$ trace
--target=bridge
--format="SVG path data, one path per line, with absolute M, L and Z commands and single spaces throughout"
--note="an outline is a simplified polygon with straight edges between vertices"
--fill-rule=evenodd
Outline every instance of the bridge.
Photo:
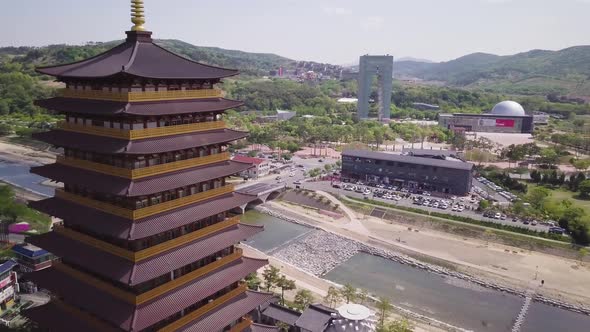
M 241 213 L 244 213 L 246 209 L 251 208 L 257 205 L 263 204 L 270 200 L 277 198 L 286 188 L 286 184 L 282 183 L 282 184 L 258 183 L 238 188 L 235 192 L 242 195 L 250 196 L 253 199 L 247 203 L 240 206 Z

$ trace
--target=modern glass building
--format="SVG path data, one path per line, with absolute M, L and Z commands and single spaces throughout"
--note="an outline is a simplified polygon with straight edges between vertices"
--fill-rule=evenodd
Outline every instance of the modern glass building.
M 448 158 L 442 155 L 422 156 L 412 156 L 362 150 L 347 150 L 342 153 L 342 171 L 341 176 L 344 181 L 358 181 L 391 184 L 413 189 L 419 189 L 459 195 L 465 195 L 470 192 L 472 184 L 472 172 L 473 164 L 454 159 Z

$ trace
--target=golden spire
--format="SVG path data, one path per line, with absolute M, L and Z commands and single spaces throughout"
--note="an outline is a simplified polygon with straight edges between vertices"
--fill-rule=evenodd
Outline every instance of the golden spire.
M 131 12 L 132 12 L 131 16 L 132 16 L 131 20 L 134 24 L 134 26 L 130 29 L 133 31 L 144 31 L 145 29 L 143 25 L 145 23 L 144 10 L 143 0 L 131 0 L 131 8 L 132 6 Z

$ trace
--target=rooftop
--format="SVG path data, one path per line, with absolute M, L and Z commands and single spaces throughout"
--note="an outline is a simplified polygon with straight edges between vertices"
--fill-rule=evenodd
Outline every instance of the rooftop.
M 49 252 L 45 250 L 31 244 L 21 244 L 13 246 L 12 250 L 17 253 L 21 254 L 28 257 L 34 258 L 49 254 Z
M 38 100 L 34 104 L 46 109 L 58 112 L 68 112 L 82 114 L 111 115 L 140 115 L 144 116 L 163 115 L 170 115 L 190 113 L 215 112 L 242 106 L 244 102 L 222 98 L 190 99 L 161 101 L 153 102 L 125 102 L 102 100 L 83 99 L 59 97 L 46 99 Z
M 463 170 L 470 170 L 473 168 L 473 164 L 461 161 L 437 159 L 436 158 L 420 157 L 405 155 L 400 155 L 388 153 L 363 150 L 347 150 L 342 153 L 343 156 L 348 156 L 362 158 L 366 158 L 378 160 L 401 162 L 411 164 L 432 166 Z
M 93 57 L 73 63 L 36 68 L 36 71 L 43 74 L 54 76 L 61 80 L 76 78 L 83 79 L 104 78 L 122 75 L 129 75 L 146 78 L 157 79 L 217 79 L 237 75 L 239 71 L 232 69 L 226 69 L 196 62 L 178 55 L 163 48 L 154 43 L 151 37 L 151 31 L 128 31 L 125 42 L 105 52 Z
M 241 155 L 237 155 L 231 160 L 243 163 L 253 164 L 255 165 L 259 165 L 267 161 L 266 159 L 251 157 Z

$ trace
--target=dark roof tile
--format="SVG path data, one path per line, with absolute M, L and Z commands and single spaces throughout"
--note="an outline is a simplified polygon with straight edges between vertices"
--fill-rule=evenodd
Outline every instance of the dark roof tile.
M 201 202 L 135 221 L 113 215 L 80 205 L 55 197 L 38 201 L 30 201 L 28 206 L 45 213 L 66 220 L 68 224 L 78 225 L 98 234 L 102 234 L 122 239 L 134 240 L 143 238 L 186 225 L 193 222 L 243 205 L 257 199 L 256 197 L 234 193 L 215 198 L 207 201 Z
M 214 79 L 237 75 L 239 71 L 202 64 L 185 58 L 169 51 L 153 43 L 151 38 L 135 38 L 131 34 L 125 42 L 109 50 L 94 57 L 77 62 L 68 64 L 36 68 L 38 72 L 60 78 L 102 78 L 120 74 L 128 74 L 146 78 L 167 79 Z
M 153 102 L 135 102 L 131 103 L 111 101 L 54 97 L 54 98 L 38 100 L 34 103 L 41 107 L 58 112 L 85 114 L 110 115 L 123 115 L 123 114 L 148 116 L 159 115 L 169 115 L 190 113 L 211 112 L 221 111 L 241 106 L 244 102 L 222 98 L 199 99 L 172 100 Z
M 105 320 L 125 330 L 141 330 L 215 293 L 229 284 L 239 281 L 250 273 L 267 264 L 266 260 L 247 258 L 242 259 L 162 295 L 144 304 L 136 306 L 121 300 L 105 292 L 93 287 L 58 270 L 51 268 L 29 274 L 26 278 L 61 296 L 67 303 L 91 312 Z M 249 311 L 255 307 L 253 304 Z
M 31 167 L 31 172 L 58 182 L 62 182 L 92 189 L 97 192 L 130 197 L 148 195 L 173 189 L 188 186 L 193 184 L 239 173 L 248 169 L 251 165 L 243 163 L 231 161 L 226 161 L 213 164 L 155 176 L 143 178 L 138 180 L 132 180 L 86 170 L 80 168 L 63 165 L 58 163 L 34 167 Z
M 188 324 L 177 331 L 182 332 L 198 332 L 209 331 L 214 332 L 219 331 L 232 322 L 244 316 L 262 304 L 269 301 L 273 298 L 272 294 L 250 291 L 248 291 L 243 294 L 229 301 L 223 306 L 209 313 L 205 316 L 198 320 Z
M 52 130 L 47 132 L 35 133 L 34 138 L 56 146 L 110 154 L 149 154 L 167 152 L 208 145 L 231 142 L 248 136 L 247 132 L 242 132 L 229 129 L 209 131 L 170 136 L 166 136 L 133 141 L 66 131 L 62 130 Z
M 56 255 L 68 261 L 81 266 L 99 275 L 126 284 L 135 285 L 162 275 L 219 251 L 262 231 L 262 227 L 253 226 L 240 224 L 222 231 L 217 232 L 209 236 L 145 260 L 136 263 L 98 249 L 54 232 L 29 237 L 27 241 L 50 251 Z
M 400 162 L 417 165 L 425 165 L 446 168 L 464 170 L 471 170 L 474 164 L 466 162 L 449 160 L 435 159 L 437 158 L 420 157 L 405 155 L 400 155 L 389 153 L 378 152 L 363 150 L 346 150 L 342 152 L 342 157 L 347 156 L 372 159 L 379 160 Z

